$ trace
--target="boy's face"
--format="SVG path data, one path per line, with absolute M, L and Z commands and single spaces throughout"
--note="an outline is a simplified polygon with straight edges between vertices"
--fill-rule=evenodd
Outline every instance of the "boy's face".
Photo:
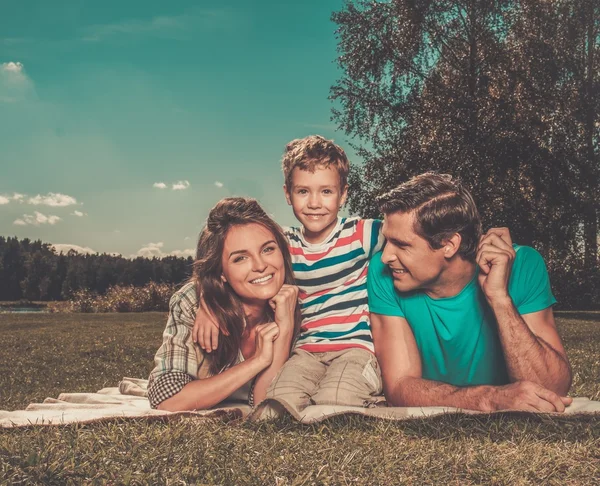
M 296 217 L 302 224 L 304 228 L 304 238 L 310 243 L 322 243 L 336 225 L 339 208 L 346 202 L 347 186 L 340 188 L 340 177 L 338 172 L 333 166 L 326 167 L 317 167 L 314 173 L 297 168 L 293 169 L 291 180 L 291 187 L 284 186 L 284 190 L 287 201 L 291 206 Z

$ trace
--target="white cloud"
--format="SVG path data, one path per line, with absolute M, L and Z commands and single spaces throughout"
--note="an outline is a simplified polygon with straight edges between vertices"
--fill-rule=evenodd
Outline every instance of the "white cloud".
M 15 192 L 11 198 L 12 200 L 20 202 L 23 202 L 23 200 L 25 196 L 24 194 L 16 193 Z
M 163 258 L 169 256 L 173 256 L 186 258 L 189 256 L 195 257 L 196 249 L 175 250 L 170 252 L 163 252 L 164 242 L 158 242 L 156 243 L 149 243 L 143 247 L 139 249 L 136 253 L 130 256 L 130 258 L 142 257 L 149 258 Z
M 0 69 L 1 69 L 7 72 L 16 73 L 22 73 L 23 71 L 23 64 L 19 62 L 8 62 L 0 65 Z
M 15 103 L 29 98 L 35 94 L 33 83 L 26 74 L 22 63 L 13 61 L 0 64 L 0 103 Z
M 179 182 L 173 184 L 172 187 L 173 190 L 184 190 L 190 187 L 190 185 L 189 181 L 185 180 L 181 181 L 177 181 Z
M 87 213 L 84 213 L 80 211 L 76 210 L 71 214 L 71 215 L 79 217 L 87 216 Z
M 215 181 L 214 184 L 216 187 L 221 188 L 225 185 L 223 183 L 219 181 Z
M 153 186 L 154 188 L 165 189 L 167 186 L 168 185 L 163 182 L 157 182 L 153 184 Z
M 13 222 L 14 225 L 22 226 L 29 225 L 37 226 L 45 224 L 53 225 L 62 220 L 59 216 L 51 215 L 47 216 L 35 210 L 34 215 L 29 215 L 25 214 L 22 218 L 18 219 Z
M 29 198 L 28 203 L 34 205 L 44 205 L 54 207 L 63 207 L 77 204 L 77 201 L 74 197 L 58 193 L 53 193 L 51 192 L 44 196 L 38 194 L 37 196 Z
M 11 200 L 7 197 L 0 195 L 0 205 L 4 205 L 9 203 L 10 201 Z
M 82 247 L 78 245 L 70 244 L 53 244 L 52 246 L 56 251 L 58 253 L 68 253 L 69 250 L 74 250 L 81 254 L 94 254 L 99 253 L 94 250 L 88 247 Z

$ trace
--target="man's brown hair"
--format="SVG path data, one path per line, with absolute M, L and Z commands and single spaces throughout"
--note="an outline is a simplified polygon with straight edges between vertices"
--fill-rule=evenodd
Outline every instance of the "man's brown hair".
M 432 249 L 440 249 L 446 241 L 456 233 L 460 234 L 461 240 L 458 252 L 464 259 L 474 261 L 480 237 L 482 232 L 480 216 L 474 201 L 468 190 L 457 180 L 453 179 L 451 175 L 429 172 L 414 177 L 396 188 L 378 198 L 380 209 L 385 215 L 397 212 L 407 213 L 414 212 L 414 232 L 426 240 Z
M 318 135 L 312 135 L 301 139 L 297 139 L 293 140 L 287 144 L 282 160 L 282 168 L 284 175 L 286 188 L 291 191 L 292 175 L 293 169 L 297 167 L 302 170 L 306 170 L 314 174 L 316 169 L 321 167 L 326 168 L 332 166 L 337 170 L 340 178 L 340 190 L 343 191 L 347 184 L 347 180 L 349 171 L 349 162 L 344 150 L 332 141 Z

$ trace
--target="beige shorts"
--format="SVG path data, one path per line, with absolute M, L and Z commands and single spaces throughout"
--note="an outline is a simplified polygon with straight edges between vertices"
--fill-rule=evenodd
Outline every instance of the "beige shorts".
M 342 405 L 368 407 L 377 400 L 377 396 L 382 394 L 382 381 L 380 368 L 374 354 L 361 348 L 353 348 L 339 351 L 312 353 L 299 349 L 294 350 L 290 358 L 275 377 L 267 392 L 267 397 L 283 401 L 299 411 L 310 405 Z

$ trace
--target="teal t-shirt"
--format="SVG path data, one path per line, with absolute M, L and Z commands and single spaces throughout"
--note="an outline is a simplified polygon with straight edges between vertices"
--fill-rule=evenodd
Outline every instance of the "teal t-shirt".
M 423 378 L 448 383 L 456 386 L 491 385 L 501 385 L 509 382 L 495 318 L 477 281 L 477 274 L 456 296 L 435 299 L 420 291 L 401 293 L 396 291 L 387 265 L 381 262 L 381 252 L 374 255 L 370 262 L 367 284 L 370 312 L 382 315 L 404 317 L 412 329 L 421 357 Z M 509 293 L 520 315 L 541 311 L 557 302 L 552 293 L 546 267 L 542 257 L 536 250 L 530 247 L 514 245 L 516 253 L 509 281 Z

